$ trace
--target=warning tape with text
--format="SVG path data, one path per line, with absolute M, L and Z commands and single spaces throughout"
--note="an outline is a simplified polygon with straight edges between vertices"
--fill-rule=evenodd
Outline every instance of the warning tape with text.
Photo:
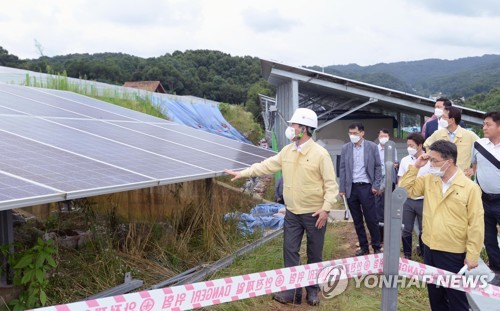
M 75 310 L 98 311 L 138 311 L 161 310 L 187 310 L 244 299 L 317 284 L 322 279 L 318 277 L 325 267 L 343 266 L 345 273 L 344 278 L 350 278 L 382 273 L 383 269 L 383 254 L 374 254 L 364 256 L 339 259 L 328 261 L 243 275 L 184 285 L 120 295 L 92 300 L 82 301 L 35 309 L 41 311 L 70 311 Z M 434 274 L 452 274 L 450 272 L 409 260 L 400 259 L 399 266 L 399 275 L 406 276 Z M 500 299 L 500 288 L 489 285 L 484 288 L 464 288 L 460 286 L 456 289 L 487 297 Z M 430 284 L 434 281 L 430 279 Z

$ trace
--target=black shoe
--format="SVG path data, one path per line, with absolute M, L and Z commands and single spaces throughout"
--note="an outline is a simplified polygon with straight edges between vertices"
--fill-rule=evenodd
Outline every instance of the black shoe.
M 378 254 L 382 252 L 380 248 L 376 249 L 374 249 L 373 252 L 374 254 Z
M 404 258 L 410 260 L 411 260 L 412 257 L 411 254 L 404 254 Z
M 417 256 L 422 257 L 423 255 L 420 247 L 419 246 L 418 244 L 415 248 L 415 253 Z
M 369 255 L 370 253 L 368 249 L 362 249 L 358 250 L 355 254 L 357 256 Z
M 280 303 L 285 304 L 301 304 L 301 297 L 296 295 L 292 297 L 292 296 L 288 294 L 283 292 L 278 292 L 280 293 L 276 293 L 272 294 L 272 299 L 275 300 Z
M 494 278 L 490 281 L 488 282 L 489 284 L 495 286 L 499 286 L 500 288 L 500 273 L 496 273 Z
M 318 306 L 320 303 L 320 301 L 318 297 L 318 291 L 314 290 L 315 291 L 308 292 L 307 295 L 307 303 L 312 306 Z

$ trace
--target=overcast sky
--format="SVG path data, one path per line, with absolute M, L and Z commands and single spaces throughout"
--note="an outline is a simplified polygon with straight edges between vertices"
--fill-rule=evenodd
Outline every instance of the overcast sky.
M 322 66 L 354 63 L 365 65 L 432 58 L 451 59 L 488 54 L 500 54 L 500 0 L 285 0 L 281 1 L 265 0 L 132 0 L 113 1 L 109 0 L 18 0 L 3 2 L 0 14 L 0 46 L 22 59 L 39 57 L 40 53 L 35 44 L 35 40 L 39 43 L 45 56 L 65 55 L 75 53 L 120 52 L 142 57 L 156 57 L 179 50 L 198 49 L 218 50 L 236 56 L 251 56 L 277 61 L 294 66 L 307 65 L 317 65 Z

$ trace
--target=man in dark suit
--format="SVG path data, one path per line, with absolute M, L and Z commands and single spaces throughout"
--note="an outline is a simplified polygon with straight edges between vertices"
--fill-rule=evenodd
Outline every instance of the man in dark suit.
M 443 128 L 439 124 L 439 120 L 440 120 L 446 107 L 452 107 L 452 101 L 444 97 L 436 99 L 435 106 L 435 114 L 423 125 L 422 133 L 425 139 L 431 136 L 437 130 Z M 459 125 L 462 127 L 465 127 L 465 124 L 462 120 Z
M 375 195 L 380 190 L 381 184 L 381 162 L 379 152 L 376 144 L 363 138 L 365 133 L 363 123 L 356 122 L 350 125 L 348 131 L 351 142 L 344 144 L 342 148 L 341 155 L 339 173 L 339 196 L 346 196 L 358 238 L 360 250 L 356 252 L 356 256 L 369 254 L 369 246 L 364 226 L 364 222 L 366 222 L 371 238 L 371 243 L 374 253 L 380 253 L 381 244 L 375 205 Z

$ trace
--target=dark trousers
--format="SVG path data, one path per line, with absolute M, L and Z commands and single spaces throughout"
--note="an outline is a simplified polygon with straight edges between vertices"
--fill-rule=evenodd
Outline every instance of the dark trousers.
M 402 222 L 404 226 L 402 236 L 403 252 L 406 258 L 411 258 L 412 252 L 412 236 L 415 219 L 417 217 L 419 232 L 419 241 L 420 249 L 423 250 L 423 244 L 421 240 L 422 228 L 423 199 L 417 200 L 407 199 L 403 206 L 403 211 Z
M 318 217 L 312 217 L 312 213 L 300 214 L 295 214 L 287 210 L 285 215 L 284 224 L 284 236 L 283 245 L 284 263 L 285 267 L 290 267 L 300 265 L 300 255 L 299 253 L 304 232 L 306 233 L 307 241 L 307 264 L 322 262 L 322 254 L 326 229 L 326 225 L 319 229 L 315 227 Z M 291 295 L 295 294 L 296 297 L 301 297 L 302 289 L 301 288 L 293 290 L 288 290 L 287 293 Z M 315 291 L 319 291 L 319 285 L 313 285 L 306 287 L 306 292 Z
M 366 222 L 371 238 L 371 245 L 374 250 L 378 250 L 381 248 L 380 241 L 379 224 L 378 226 L 375 204 L 375 197 L 372 193 L 372 184 L 367 184 L 359 185 L 353 183 L 350 197 L 347 200 L 354 224 L 360 247 L 363 250 L 369 250 L 369 248 L 364 222 Z
M 385 195 L 390 195 L 391 197 L 393 190 L 394 191 L 396 186 L 393 182 L 392 187 L 392 191 L 388 192 L 384 191 L 381 196 L 375 196 L 375 205 L 377 217 L 377 224 L 384 223 L 385 201 Z M 379 225 L 380 242 L 383 243 L 384 241 L 384 227 Z
M 379 225 L 381 224 L 379 223 L 384 223 L 384 219 L 385 201 L 385 193 L 380 196 L 375 196 L 375 203 L 376 215 L 377 223 L 379 226 L 379 228 L 380 242 L 383 243 L 384 237 L 383 232 L 384 234 L 384 227 Z
M 468 311 L 469 307 L 465 292 L 447 288 L 441 286 L 439 287 L 433 284 L 427 284 L 428 294 L 430 302 L 431 308 L 433 311 L 440 310 L 449 310 L 458 311 L 463 310 Z M 428 246 L 424 244 L 424 263 L 441 269 L 447 270 L 457 274 L 464 265 L 465 253 L 453 253 L 435 250 L 431 250 Z
M 485 225 L 485 230 L 484 243 L 486 251 L 488 256 L 490 269 L 496 273 L 500 273 L 500 250 L 497 237 L 498 233 L 497 224 L 500 224 L 500 199 L 488 200 L 483 194 L 484 221 Z

